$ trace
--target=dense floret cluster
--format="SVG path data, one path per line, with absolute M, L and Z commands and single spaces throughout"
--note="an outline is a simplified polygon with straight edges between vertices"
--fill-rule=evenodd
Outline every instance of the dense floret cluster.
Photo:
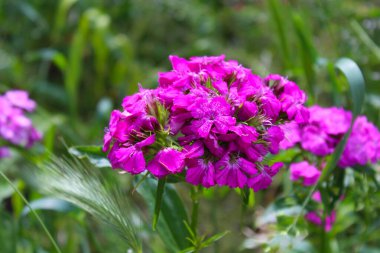
M 263 79 L 235 61 L 225 61 L 224 56 L 208 57 L 193 57 L 188 60 L 175 56 L 169 56 L 174 70 L 159 74 L 158 80 L 159 86 L 155 89 L 140 89 L 138 93 L 124 98 L 121 111 L 116 110 L 112 112 L 110 122 L 104 137 L 104 152 L 109 151 L 108 156 L 113 168 L 118 168 L 136 175 L 147 170 L 159 179 L 171 174 L 182 174 L 186 181 L 192 184 L 207 187 L 216 185 L 242 188 L 249 187 L 257 191 L 270 185 L 273 177 L 283 164 L 275 163 L 270 166 L 262 162 L 268 153 L 276 154 L 279 150 L 279 144 L 285 138 L 281 126 L 287 122 L 306 123 L 309 117 L 309 112 L 303 105 L 306 100 L 306 94 L 294 83 L 279 75 L 272 74 Z
M 281 126 L 286 138 L 280 144 L 281 149 L 288 149 L 298 144 L 304 150 L 320 158 L 332 154 L 338 144 L 344 135 L 349 129 L 352 118 L 351 112 L 336 107 L 324 108 L 316 105 L 309 108 L 310 118 L 308 124 L 297 124 L 295 121 Z M 339 167 L 343 168 L 361 165 L 365 165 L 368 163 L 375 163 L 380 160 L 380 132 L 373 124 L 369 122 L 365 116 L 358 116 L 355 121 L 352 130 L 342 155 L 338 163 Z M 317 168 L 317 166 L 306 161 L 301 161 L 290 165 L 291 180 L 297 180 L 302 177 L 304 186 L 314 185 L 317 182 L 323 168 Z
M 281 126 L 284 132 L 285 138 L 280 144 L 280 149 L 287 149 L 298 145 L 302 151 L 306 151 L 306 156 L 303 152 L 303 157 L 309 158 L 307 160 L 290 163 L 290 179 L 293 181 L 302 181 L 302 186 L 311 186 L 317 183 L 326 163 L 325 157 L 333 153 L 338 144 L 346 133 L 348 132 L 351 124 L 352 116 L 351 112 L 336 107 L 324 108 L 316 105 L 309 108 L 310 118 L 308 123 L 299 124 L 295 122 L 291 122 Z M 375 163 L 380 160 L 380 132 L 373 124 L 369 122 L 365 116 L 360 116 L 355 119 L 353 127 L 343 152 L 338 162 L 338 167 L 344 168 Z M 332 210 L 328 213 L 323 213 L 323 207 L 310 210 L 305 216 L 305 219 L 314 224 L 319 226 L 323 226 L 326 231 L 331 230 L 336 218 L 336 211 Z M 321 206 L 321 196 L 319 192 L 315 192 L 312 199 Z
M 6 145 L 7 143 L 28 148 L 41 139 L 41 135 L 34 127 L 31 120 L 24 114 L 27 112 L 31 112 L 36 108 L 36 103 L 28 97 L 28 93 L 26 91 L 16 90 L 11 90 L 0 96 L 0 142 L 4 146 L 0 146 L 0 158 L 6 157 L 10 155 L 9 149 Z

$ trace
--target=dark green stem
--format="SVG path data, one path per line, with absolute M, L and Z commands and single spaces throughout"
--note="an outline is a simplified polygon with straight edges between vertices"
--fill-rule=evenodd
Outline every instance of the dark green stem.
M 195 235 L 197 234 L 198 217 L 199 209 L 199 193 L 200 187 L 196 186 L 192 186 L 191 191 L 191 197 L 193 206 L 192 207 L 191 226 L 191 228 Z

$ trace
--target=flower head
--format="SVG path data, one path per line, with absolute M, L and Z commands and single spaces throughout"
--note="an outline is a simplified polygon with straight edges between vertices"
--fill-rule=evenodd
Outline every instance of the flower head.
M 169 174 L 173 174 L 180 173 L 184 169 L 185 163 L 185 155 L 179 151 L 176 150 L 172 148 L 166 148 L 164 149 L 159 151 L 156 156 L 152 159 L 148 165 L 147 169 L 155 176 L 159 178 L 163 177 Z
M 139 92 L 123 99 L 123 111 L 114 111 L 104 137 L 104 151 L 110 150 L 108 155 L 114 168 L 119 167 L 133 174 L 140 173 L 146 169 L 155 177 L 162 178 L 170 174 L 184 172 L 186 181 L 191 184 L 209 187 L 216 185 L 242 188 L 249 187 L 257 191 L 270 185 L 273 177 L 280 168 L 280 163 L 269 166 L 264 163 L 264 157 L 270 153 L 277 153 L 284 136 L 282 125 L 295 120 L 300 123 L 307 116 L 303 104 L 307 98 L 296 84 L 278 75 L 263 79 L 235 61 L 226 61 L 224 55 L 209 57 L 193 57 L 186 59 L 175 56 L 168 57 L 172 64 L 172 70 L 158 74 L 158 88 L 151 90 L 140 88 Z M 155 141 L 139 148 L 136 146 L 148 137 L 155 135 Z M 269 83 L 273 81 L 280 82 L 273 85 Z M 120 152 L 127 155 L 114 155 Z
M 300 178 L 303 179 L 303 185 L 306 186 L 310 186 L 316 184 L 320 176 L 321 172 L 314 166 L 305 161 L 302 162 L 294 163 L 293 162 L 290 166 L 290 178 L 291 180 L 296 181 L 300 179 Z
M 33 125 L 31 119 L 27 117 L 26 112 L 31 112 L 36 108 L 36 103 L 28 97 L 28 93 L 26 91 L 18 90 L 11 90 L 0 96 L 0 138 L 12 144 L 28 148 L 38 141 L 41 140 L 42 136 Z M 6 157 L 10 155 L 9 149 L 6 147 L 0 147 L 0 157 Z

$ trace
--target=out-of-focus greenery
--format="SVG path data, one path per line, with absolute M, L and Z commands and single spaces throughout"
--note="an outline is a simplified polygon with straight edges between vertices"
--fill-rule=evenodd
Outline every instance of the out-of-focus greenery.
M 189 1 L 171 0 L 44 0 L 0 0 L 0 92 L 16 88 L 28 90 L 38 104 L 38 109 L 32 120 L 44 134 L 44 141 L 24 156 L 14 151 L 12 158 L 1 160 L 0 167 L 32 204 L 41 198 L 39 214 L 64 252 L 126 252 L 123 238 L 83 211 L 63 201 L 47 199 L 45 194 L 41 194 L 31 173 L 31 164 L 45 164 L 50 153 L 65 154 L 67 145 L 101 144 L 104 128 L 107 124 L 111 108 L 118 108 L 123 97 L 136 91 L 139 82 L 145 87 L 155 87 L 158 72 L 169 70 L 168 56 L 173 53 L 183 57 L 198 55 L 216 55 L 225 54 L 227 59 L 235 59 L 258 74 L 279 73 L 297 82 L 308 94 L 310 104 L 351 106 L 346 94 L 348 89 L 335 73 L 334 64 L 338 58 L 349 57 L 359 64 L 364 74 L 367 86 L 367 96 L 363 111 L 371 121 L 380 127 L 380 6 L 377 1 L 333 0 L 266 0 L 193 0 Z M 201 230 L 209 236 L 229 229 L 231 233 L 203 252 L 250 252 L 267 245 L 267 249 L 274 251 L 277 246 L 295 239 L 299 252 L 320 252 L 320 241 L 327 242 L 330 252 L 380 252 L 380 195 L 376 176 L 369 173 L 348 173 L 346 182 L 349 192 L 340 205 L 336 225 L 330 233 L 323 233 L 315 226 L 300 222 L 298 235 L 290 239 L 280 233 L 289 225 L 288 216 L 297 208 L 291 197 L 294 193 L 288 179 L 288 172 L 283 172 L 269 189 L 255 196 L 253 207 L 241 208 L 241 200 L 237 194 L 222 189 L 205 191 L 201 199 L 200 212 Z M 53 247 L 32 214 L 28 213 L 22 200 L 4 180 L 0 179 L 0 252 L 54 252 Z M 143 242 L 144 252 L 168 252 L 166 242 L 149 232 L 151 215 L 142 198 L 130 192 L 132 181 L 131 177 L 118 175 L 109 169 L 99 172 L 111 184 L 118 184 L 126 198 L 131 198 L 137 208 L 125 213 L 131 220 L 140 218 L 139 235 Z M 190 197 L 189 189 L 184 187 L 178 189 L 187 205 Z M 286 252 L 280 247 L 279 252 Z

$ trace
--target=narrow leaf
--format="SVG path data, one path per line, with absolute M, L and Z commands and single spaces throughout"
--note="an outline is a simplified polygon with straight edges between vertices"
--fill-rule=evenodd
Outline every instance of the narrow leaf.
M 164 177 L 164 179 L 159 179 L 156 194 L 156 199 L 154 212 L 152 226 L 153 230 L 156 230 L 157 223 L 159 216 L 161 208 L 162 197 L 163 197 L 166 180 Z
M 191 247 L 187 248 L 183 250 L 182 250 L 178 253 L 191 253 L 196 251 L 195 247 Z
M 278 40 L 279 40 L 280 51 L 282 55 L 282 59 L 284 64 L 287 69 L 290 69 L 292 64 L 290 54 L 288 38 L 286 32 L 286 21 L 283 17 L 282 13 L 284 13 L 285 6 L 280 4 L 280 1 L 276 0 L 269 0 L 268 5 L 273 22 L 277 31 Z
M 50 210 L 62 212 L 67 212 L 71 211 L 76 210 L 76 207 L 70 203 L 64 200 L 56 198 L 48 197 L 44 198 L 32 201 L 29 203 L 31 208 L 34 210 Z M 20 215 L 25 216 L 30 213 L 31 209 L 29 207 L 25 207 Z
M 111 167 L 111 165 L 106 157 L 106 154 L 102 151 L 102 147 L 100 146 L 74 146 L 69 148 L 69 153 L 76 157 L 80 159 L 87 158 L 90 162 L 92 164 L 96 167 L 99 168 Z
M 225 231 L 220 233 L 213 235 L 215 236 L 212 236 L 206 240 L 201 244 L 205 247 L 206 247 L 221 239 L 229 233 L 231 232 L 229 231 Z
M 1 182 L 0 187 L 0 204 L 4 199 L 8 198 L 13 195 L 14 191 L 15 192 L 11 185 L 7 184 L 2 184 Z M 17 186 L 18 185 L 18 181 L 12 183 Z
M 348 82 L 350 87 L 351 95 L 353 106 L 352 110 L 355 118 L 360 112 L 364 102 L 365 90 L 365 81 L 362 73 L 358 65 L 352 60 L 348 58 L 342 58 L 337 61 L 335 65 L 336 69 L 342 72 L 346 78 Z
M 180 197 L 173 186 L 167 183 L 165 185 L 165 193 L 162 198 L 161 205 L 161 216 L 157 223 L 157 231 L 160 237 L 170 252 L 177 252 L 190 246 L 185 238 L 190 236 L 183 222 L 189 223 L 185 207 Z M 155 208 L 154 204 L 156 200 L 157 181 L 152 178 L 148 178 L 142 182 L 140 187 L 137 188 L 137 192 L 142 196 L 149 209 L 150 213 L 153 213 Z
M 362 42 L 362 43 L 366 45 L 367 47 L 377 59 L 378 60 L 380 60 L 380 49 L 378 45 L 373 41 L 367 33 L 362 27 L 356 20 L 352 20 L 350 23 L 351 27 L 358 37 Z
M 331 157 L 322 173 L 320 181 L 324 180 L 332 173 L 336 166 L 344 150 L 345 145 L 351 133 L 353 125 L 357 117 L 361 111 L 364 101 L 365 87 L 365 83 L 364 78 L 360 69 L 356 63 L 352 60 L 348 58 L 340 58 L 335 65 L 336 69 L 342 72 L 346 78 L 350 87 L 350 90 L 352 102 L 352 109 L 353 115 L 350 128 L 339 143 Z

